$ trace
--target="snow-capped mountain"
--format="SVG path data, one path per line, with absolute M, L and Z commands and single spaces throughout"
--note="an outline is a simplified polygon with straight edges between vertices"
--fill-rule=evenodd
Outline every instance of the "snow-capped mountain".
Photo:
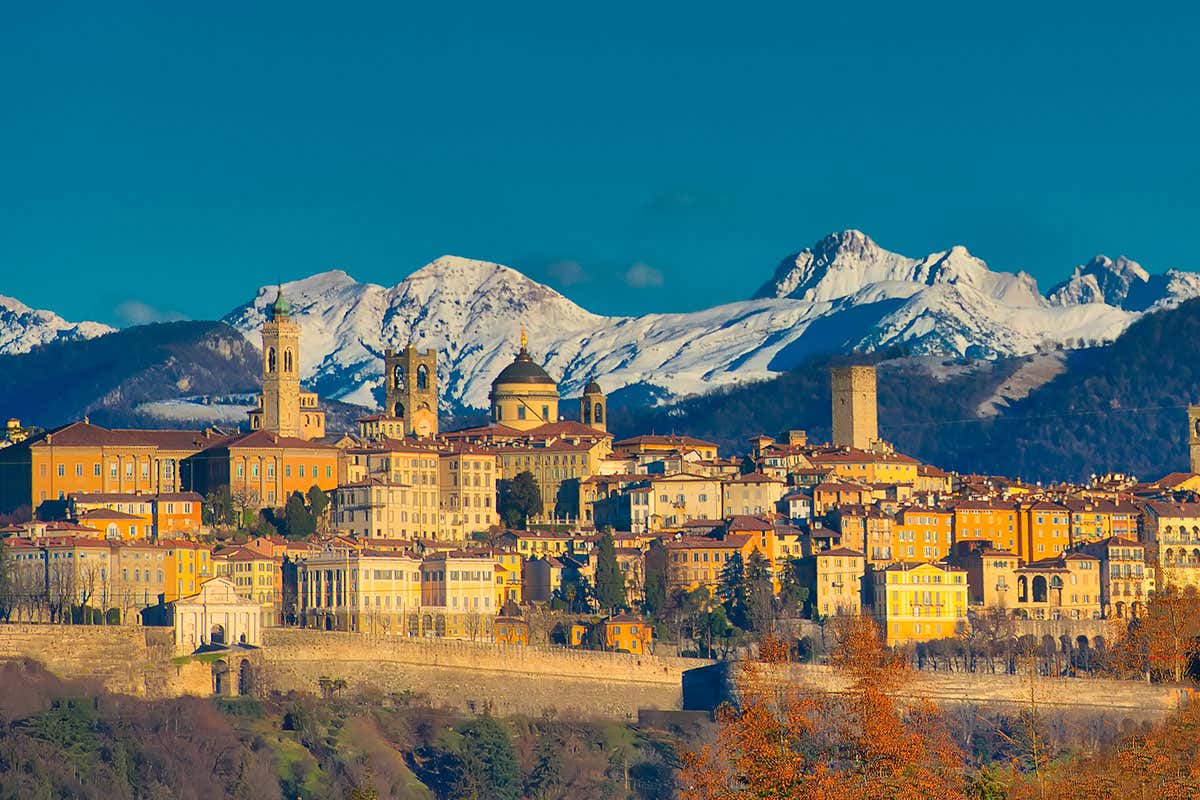
M 13 298 L 0 295 L 0 354 L 11 355 L 29 352 L 34 347 L 56 341 L 66 341 L 92 338 L 114 331 L 111 327 L 100 323 L 87 321 L 75 323 L 66 320 L 51 311 L 34 309 Z
M 503 265 L 451 256 L 440 257 L 391 288 L 357 281 L 341 270 L 323 273 L 282 286 L 303 332 L 302 372 L 322 395 L 375 407 L 383 349 L 413 344 L 440 349 L 439 375 L 443 398 L 449 407 L 486 407 L 491 380 L 517 353 L 520 329 L 527 330 L 531 349 L 570 396 L 595 375 L 609 392 L 631 385 L 651 384 L 676 397 L 742 381 L 766 378 L 799 362 L 807 353 L 904 345 L 917 352 L 981 356 L 1018 355 L 1058 346 L 1082 346 L 1115 338 L 1145 309 L 1163 307 L 1200 294 L 1200 275 L 1175 272 L 1144 279 L 1145 271 L 1127 259 L 1093 259 L 1046 298 L 1028 274 L 996 272 L 961 246 L 915 260 L 883 249 L 860 231 L 835 233 L 783 262 L 754 298 L 695 312 L 610 318 L 590 313 L 557 292 Z M 258 345 L 258 329 L 278 290 L 270 285 L 224 319 Z

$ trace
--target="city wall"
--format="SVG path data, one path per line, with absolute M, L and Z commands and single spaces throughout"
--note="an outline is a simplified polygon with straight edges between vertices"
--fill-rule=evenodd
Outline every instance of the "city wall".
M 426 694 L 432 701 L 468 710 L 490 709 L 498 714 L 555 712 L 619 719 L 635 718 L 639 709 L 710 709 L 732 695 L 731 665 L 693 659 L 495 645 L 452 641 L 373 637 L 363 634 L 287 629 L 266 630 L 263 649 L 228 657 L 235 674 L 242 659 L 249 659 L 261 690 L 319 692 L 320 678 L 343 679 L 351 689 Z M 64 626 L 13 624 L 0 626 L 0 660 L 37 660 L 61 678 L 90 681 L 111 691 L 149 698 L 210 694 L 213 690 L 213 656 L 175 659 L 171 630 L 125 626 Z M 1191 698 L 1193 689 L 1128 681 L 1085 679 L 1037 679 L 1034 692 L 1039 705 L 1143 719 L 1160 718 Z M 1029 703 L 1030 683 L 1020 677 L 963 673 L 919 673 L 904 694 L 940 703 L 961 702 L 1005 708 Z M 783 676 L 791 683 L 828 691 L 846 690 L 845 677 L 826 667 L 790 664 Z
M 705 660 L 525 647 L 438 640 L 416 640 L 360 634 L 286 629 L 266 630 L 262 654 L 264 683 L 276 690 L 316 691 L 319 677 L 342 678 L 352 687 L 398 692 L 406 690 L 427 694 L 434 702 L 470 709 L 490 708 L 498 714 L 555 711 L 619 719 L 636 718 L 639 708 L 680 709 L 683 672 L 712 663 Z

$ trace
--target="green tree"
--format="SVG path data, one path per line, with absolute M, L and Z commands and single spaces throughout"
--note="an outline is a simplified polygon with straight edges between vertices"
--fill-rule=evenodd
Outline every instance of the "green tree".
M 324 516 L 330 504 L 330 500 L 328 496 L 318 485 L 314 484 L 310 488 L 307 493 L 308 505 L 312 515 L 319 525 Z
M 535 754 L 535 762 L 525 782 L 525 794 L 534 800 L 545 800 L 552 795 L 553 790 L 561 785 L 564 780 L 562 769 L 563 751 L 566 744 L 562 737 L 555 731 L 544 731 L 539 738 Z
M 665 570 L 666 565 L 661 559 L 648 557 L 646 561 L 645 576 L 645 588 L 643 606 L 645 613 L 656 619 L 668 606 L 667 585 Z
M 285 506 L 283 519 L 285 536 L 292 539 L 304 539 L 316 533 L 316 520 L 305 504 L 304 495 L 297 491 L 290 495 Z
M 799 559 L 791 559 L 779 575 L 780 583 L 779 601 L 784 617 L 799 616 L 807 603 L 810 595 L 810 589 L 801 579 L 801 563 Z
M 202 516 L 205 524 L 215 526 L 229 526 L 235 524 L 236 516 L 233 498 L 228 487 L 222 486 L 208 494 L 202 507 Z
M 6 622 L 10 619 L 17 602 L 17 591 L 14 579 L 14 563 L 8 546 L 0 541 L 0 619 Z
M 734 552 L 725 563 L 722 569 L 717 590 L 717 595 L 724 605 L 728 619 L 733 624 L 745 630 L 748 626 L 746 614 L 747 610 L 747 587 L 744 560 L 739 552 Z
M 747 560 L 745 566 L 745 619 L 749 628 L 759 633 L 767 632 L 772 629 L 775 617 L 774 594 L 770 563 L 756 548 Z
M 501 723 L 491 716 L 484 716 L 467 723 L 459 730 L 462 740 L 459 754 L 462 761 L 462 770 L 451 788 L 453 797 L 465 800 L 517 800 L 522 792 L 519 766 L 509 732 Z
M 540 490 L 533 473 L 527 470 L 518 474 L 513 478 L 499 481 L 498 488 L 497 509 L 500 516 L 508 526 L 525 528 L 529 518 L 540 514 L 542 510 L 542 502 Z
M 626 582 L 616 558 L 615 547 L 611 529 L 606 528 L 602 534 L 597 545 L 597 560 L 595 572 L 595 588 L 597 600 L 602 609 L 613 611 L 626 606 Z

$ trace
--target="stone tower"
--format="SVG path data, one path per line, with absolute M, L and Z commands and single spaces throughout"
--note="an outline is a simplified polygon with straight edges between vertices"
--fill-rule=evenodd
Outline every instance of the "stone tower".
M 1188 417 L 1189 435 L 1188 439 L 1190 462 L 1190 472 L 1195 473 L 1200 473 L 1200 405 L 1193 404 L 1188 406 Z
M 870 366 L 833 367 L 831 378 L 832 399 L 833 445 L 838 446 L 847 446 L 867 450 L 878 438 L 876 382 L 875 368 Z
M 437 353 L 435 349 L 419 350 L 411 343 L 398 353 L 390 349 L 385 351 L 385 414 L 402 421 L 405 435 L 414 435 L 421 437 L 436 435 L 438 431 Z
M 291 309 L 284 297 L 280 284 L 276 301 L 271 307 L 269 319 L 262 325 L 263 359 L 262 429 L 284 436 L 299 438 L 301 434 L 299 359 L 300 355 L 300 337 L 299 326 L 291 317 Z
M 602 432 L 606 431 L 606 401 L 604 393 L 596 381 L 592 380 L 585 387 L 581 402 L 581 422 L 586 425 Z

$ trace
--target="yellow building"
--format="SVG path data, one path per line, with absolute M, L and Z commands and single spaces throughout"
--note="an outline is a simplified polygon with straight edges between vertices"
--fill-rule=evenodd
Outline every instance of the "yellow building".
M 533 360 L 527 349 L 526 337 L 522 331 L 520 351 L 513 362 L 503 369 L 493 382 L 490 396 L 492 421 L 519 430 L 529 430 L 544 424 L 557 422 L 559 418 L 558 408 L 560 398 L 557 384 L 542 367 Z
M 701 461 L 714 461 L 718 459 L 718 444 L 688 436 L 647 434 L 621 440 L 613 443 L 613 452 L 619 455 L 636 458 L 642 464 L 679 453 L 694 453 Z
M 1030 503 L 1018 503 L 1018 515 L 1019 531 L 1017 545 L 1017 556 L 1026 562 L 1032 562 L 1056 557 L 1069 548 L 1070 542 L 1070 512 L 1066 507 L 1049 501 L 1038 501 Z
M 815 562 L 815 589 L 814 608 L 820 616 L 857 615 L 862 613 L 863 580 L 865 573 L 865 555 L 859 551 L 844 547 L 840 547 L 818 553 L 813 558 Z
M 778 500 L 786 493 L 787 487 L 783 480 L 754 471 L 722 482 L 723 516 L 768 514 L 775 512 Z
M 1086 497 L 1065 500 L 1062 504 L 1068 511 L 1070 516 L 1070 545 L 1074 547 L 1100 541 L 1114 536 L 1129 539 L 1136 539 L 1139 533 L 1141 511 L 1137 506 L 1126 500 L 1114 500 Z
M 1155 585 L 1160 588 L 1172 585 L 1181 588 L 1188 586 L 1200 588 L 1200 503 L 1173 503 L 1148 501 L 1144 503 L 1145 516 L 1142 534 L 1139 538 L 1146 547 L 1146 559 L 1155 568 Z
M 886 641 L 889 646 L 908 643 L 956 637 L 966 625 L 967 591 L 966 571 L 941 564 L 928 563 L 916 565 L 897 564 L 874 573 L 874 614 L 886 631 Z
M 298 595 L 300 615 L 308 626 L 332 630 L 361 631 L 385 635 L 420 636 L 421 586 L 421 560 L 410 554 L 330 546 L 319 552 L 310 554 L 298 567 Z
M 164 602 L 171 602 L 196 594 L 204 583 L 214 577 L 214 572 L 210 546 L 202 543 L 186 540 L 162 540 L 159 545 L 166 547 L 164 597 Z
M 1140 616 L 1155 590 L 1154 569 L 1146 563 L 1145 546 L 1133 539 L 1113 536 L 1098 542 L 1093 542 L 1083 546 L 1080 551 L 1096 557 L 1100 560 L 1101 600 L 1103 617 L 1122 619 Z
M 748 534 L 730 534 L 721 539 L 691 536 L 680 536 L 663 542 L 667 560 L 667 590 L 681 589 L 689 591 L 703 587 L 714 593 L 719 584 L 722 570 L 734 553 L 740 553 L 745 560 L 758 544 L 758 537 Z
M 215 553 L 211 556 L 214 576 L 228 578 L 234 585 L 239 596 L 257 603 L 261 610 L 261 626 L 274 626 L 279 609 L 276 604 L 279 599 L 280 568 L 275 558 L 248 547 L 236 547 Z
M 888 451 L 875 452 L 848 447 L 839 449 L 816 451 L 809 457 L 815 468 L 830 469 L 835 477 L 842 480 L 850 480 L 862 483 L 895 485 L 904 484 L 911 486 L 917 484 L 919 461 L 908 456 Z
M 457 541 L 466 540 L 471 534 L 485 531 L 500 524 L 499 516 L 495 507 L 496 483 L 499 473 L 498 459 L 494 453 L 485 449 L 468 445 L 456 447 L 439 455 L 439 530 L 442 538 Z
M 497 550 L 493 552 L 496 593 L 495 607 L 499 609 L 509 602 L 519 605 L 524 599 L 524 560 L 520 554 L 514 551 L 506 550 Z

